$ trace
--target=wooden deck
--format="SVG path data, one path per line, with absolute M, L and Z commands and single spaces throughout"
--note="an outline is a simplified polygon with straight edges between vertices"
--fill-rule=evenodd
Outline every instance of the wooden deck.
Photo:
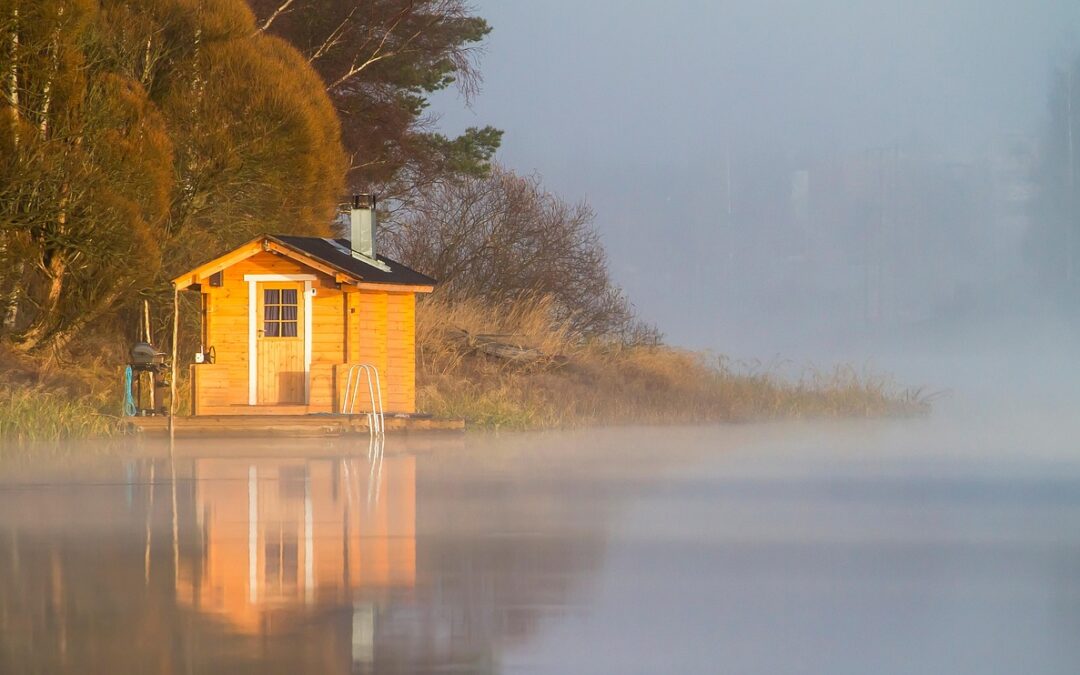
M 180 437 L 203 436 L 270 436 L 315 437 L 340 436 L 352 434 L 369 434 L 367 415 L 310 414 L 306 415 L 217 415 L 179 416 L 175 418 L 176 435 Z M 462 431 L 465 425 L 463 420 L 447 420 L 415 415 L 411 416 L 385 416 L 385 426 L 387 433 L 394 433 L 414 431 Z M 168 418 L 163 416 L 126 418 L 131 430 L 145 435 L 163 435 L 168 433 Z

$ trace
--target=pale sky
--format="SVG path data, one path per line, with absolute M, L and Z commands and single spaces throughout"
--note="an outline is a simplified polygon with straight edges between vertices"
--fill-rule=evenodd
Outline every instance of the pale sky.
M 494 26 L 482 64 L 485 83 L 471 110 L 464 109 L 456 94 L 439 95 L 434 106 L 448 132 L 472 125 L 492 124 L 507 131 L 499 160 L 520 172 L 540 172 L 547 185 L 571 201 L 586 197 L 598 213 L 597 223 L 607 241 L 614 273 L 647 319 L 657 322 L 674 343 L 724 348 L 701 314 L 723 314 L 727 308 L 710 305 L 709 293 L 681 294 L 683 269 L 710 264 L 719 252 L 694 250 L 685 234 L 710 227 L 717 205 L 710 194 L 721 179 L 727 151 L 744 160 L 763 154 L 813 158 L 902 142 L 965 157 L 1004 133 L 1037 134 L 1046 115 L 1048 76 L 1080 35 L 1080 2 L 1064 0 L 913 0 L 881 2 L 770 0 L 695 1 L 595 0 L 535 0 L 528 2 L 477 0 L 477 11 Z

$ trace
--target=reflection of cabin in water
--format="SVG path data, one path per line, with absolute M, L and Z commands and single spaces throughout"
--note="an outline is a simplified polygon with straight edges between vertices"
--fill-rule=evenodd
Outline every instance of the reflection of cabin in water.
M 201 292 L 201 339 L 205 361 L 192 366 L 192 412 L 196 415 L 320 413 L 340 411 L 349 368 L 357 364 L 375 365 L 381 377 L 386 412 L 407 413 L 415 412 L 415 294 L 431 292 L 434 280 L 376 253 L 374 202 L 362 196 L 353 202 L 351 240 L 308 237 L 263 235 L 176 278 L 175 288 Z M 365 387 L 358 408 L 369 401 Z
M 416 524 L 415 457 L 394 457 L 379 461 L 369 474 L 369 465 L 363 461 L 317 462 L 291 460 L 260 460 L 257 464 L 237 459 L 196 459 L 192 470 L 198 478 L 193 504 L 201 520 L 202 553 L 195 567 L 185 566 L 177 583 L 178 601 L 219 616 L 240 633 L 257 634 L 273 628 L 270 622 L 275 611 L 286 612 L 296 607 L 377 600 L 389 590 L 413 588 L 416 575 Z

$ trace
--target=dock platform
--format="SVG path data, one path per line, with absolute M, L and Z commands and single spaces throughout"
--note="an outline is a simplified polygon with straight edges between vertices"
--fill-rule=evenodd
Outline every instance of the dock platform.
M 207 415 L 175 417 L 175 432 L 178 437 L 207 436 L 238 436 L 251 437 L 274 436 L 309 437 L 329 437 L 356 434 L 369 435 L 367 415 L 301 414 L 297 415 Z M 464 420 L 442 419 L 417 415 L 386 415 L 385 420 L 386 433 L 396 433 L 414 431 L 463 431 L 465 426 Z M 130 430 L 145 435 L 163 435 L 168 433 L 169 418 L 165 416 L 126 417 Z

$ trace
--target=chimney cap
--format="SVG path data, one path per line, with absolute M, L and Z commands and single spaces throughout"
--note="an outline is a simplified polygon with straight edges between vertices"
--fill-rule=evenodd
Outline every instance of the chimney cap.
M 374 209 L 375 207 L 376 197 L 372 194 L 364 193 L 353 194 L 352 203 L 352 208 L 357 209 Z

